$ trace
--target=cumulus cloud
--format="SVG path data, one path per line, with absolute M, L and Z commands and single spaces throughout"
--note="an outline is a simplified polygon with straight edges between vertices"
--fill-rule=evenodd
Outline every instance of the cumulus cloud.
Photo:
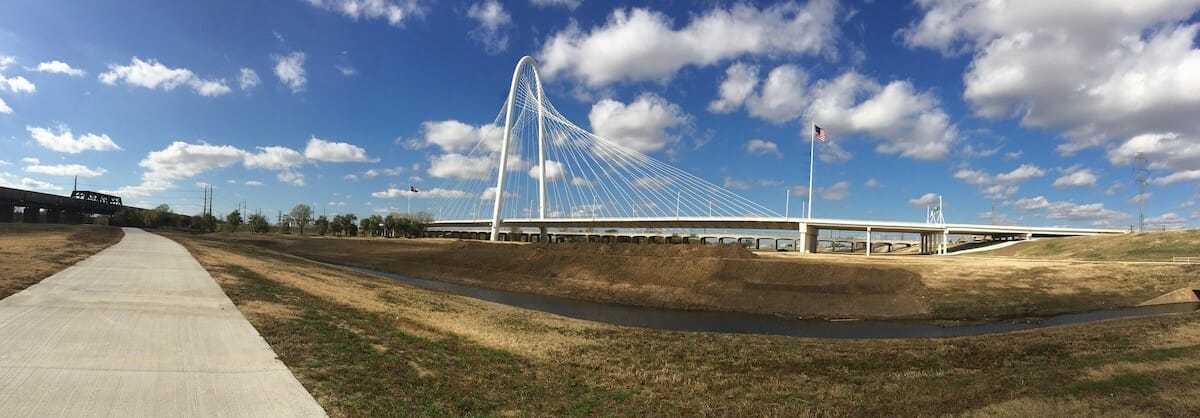
M 560 162 L 552 160 L 546 160 L 546 180 L 549 181 L 555 180 L 563 177 L 565 173 L 565 166 Z M 535 179 L 540 179 L 540 165 L 534 165 L 528 172 L 529 176 Z
M 0 75 L 0 91 L 9 91 L 15 93 L 32 93 L 36 92 L 36 87 L 33 83 L 21 76 L 17 76 L 9 78 L 2 75 Z
M 1133 164 L 1139 152 L 1144 154 L 1148 162 L 1148 168 L 1152 170 L 1166 171 L 1172 173 L 1166 176 L 1150 179 L 1153 184 L 1164 185 L 1200 178 L 1200 137 L 1189 137 L 1176 133 L 1150 133 L 1135 136 L 1117 147 L 1110 149 L 1107 154 L 1109 161 L 1114 165 L 1123 166 Z
M 66 125 L 59 125 L 48 128 L 27 126 L 26 129 L 37 143 L 43 147 L 54 151 L 75 154 L 90 150 L 100 151 L 117 150 L 122 150 L 112 139 L 105 134 L 96 135 L 90 132 L 76 137 Z
M 1049 201 L 1043 196 L 1038 196 L 1033 198 L 1026 198 L 1018 199 L 1013 205 L 1018 209 L 1027 211 L 1032 210 L 1048 208 L 1050 205 Z
M 817 187 L 817 195 L 826 200 L 835 201 L 843 200 L 849 197 L 850 193 L 850 184 L 846 181 L 840 181 L 829 187 Z
M 1096 175 L 1089 169 L 1080 169 L 1068 173 L 1065 175 L 1058 178 L 1054 181 L 1053 186 L 1061 188 L 1072 187 L 1094 187 L 1098 179 Z
M 379 159 L 373 159 L 369 157 L 364 149 L 355 145 L 343 142 L 327 141 L 313 136 L 308 142 L 304 152 L 304 156 L 309 159 L 317 161 L 336 162 L 377 162 Z
M 63 176 L 96 177 L 105 174 L 107 170 L 100 168 L 93 169 L 83 165 L 75 164 L 64 164 L 60 165 L 31 165 L 24 168 L 26 172 Z
M 908 46 L 932 48 L 949 55 L 969 52 L 973 56 L 964 77 L 964 97 L 976 115 L 992 118 L 1019 117 L 1021 125 L 1058 131 L 1066 141 L 1057 147 L 1063 155 L 1152 133 L 1175 133 L 1196 143 L 1200 130 L 1194 116 L 1200 104 L 1200 52 L 1195 43 L 1200 24 L 1188 21 L 1200 7 L 1198 1 L 1095 1 L 1082 8 L 1070 2 L 1031 0 L 990 1 L 924 0 L 917 3 L 924 13 L 921 19 L 899 33 Z
M 0 98 L 0 114 L 11 114 L 14 110 L 9 106 L 7 104 L 3 99 L 4 98 Z
M 759 88 L 758 68 L 738 62 L 730 66 L 718 90 L 719 98 L 709 103 L 708 109 L 715 113 L 729 113 L 743 106 L 751 116 L 777 124 L 793 121 L 804 117 L 813 120 L 826 129 L 843 137 L 862 134 L 877 141 L 876 151 L 924 160 L 944 159 L 959 137 L 956 126 L 952 124 L 933 92 L 919 92 L 909 81 L 893 81 L 885 85 L 852 71 L 831 79 L 817 80 L 809 84 L 809 75 L 801 68 L 788 64 L 779 66 L 770 71 Z M 839 148 L 826 159 L 833 161 L 848 159 L 850 154 Z
M 260 78 L 255 70 L 248 68 L 241 68 L 239 75 L 239 88 L 244 91 L 253 89 L 260 84 Z
M 19 177 L 10 173 L 4 172 L 0 172 L 0 187 L 5 187 L 47 192 L 63 191 L 62 187 L 46 182 L 26 177 Z
M 1037 166 L 1030 164 L 1022 164 L 1011 171 L 994 175 L 981 170 L 965 168 L 960 169 L 953 174 L 954 178 L 968 184 L 979 186 L 983 194 L 990 199 L 1004 199 L 1018 193 L 1020 184 L 1030 179 L 1043 176 L 1046 172 Z
M 594 105 L 589 113 L 589 121 L 594 134 L 642 153 L 650 153 L 659 151 L 668 146 L 679 141 L 679 135 L 671 133 L 690 123 L 690 118 L 679 106 L 651 93 L 644 93 L 628 105 L 611 99 L 604 99 Z
M 923 207 L 934 206 L 938 204 L 938 195 L 934 193 L 928 193 L 916 198 L 907 200 L 909 205 L 916 207 Z
M 1186 227 L 1188 220 L 1181 216 L 1173 212 L 1168 212 L 1163 214 L 1145 219 L 1145 224 L 1149 226 L 1151 230 L 1155 227 L 1160 227 L 1164 229 L 1182 229 Z
M 499 151 L 503 138 L 503 127 L 490 124 L 478 126 L 471 125 L 455 120 L 446 120 L 444 121 L 427 121 L 422 123 L 422 128 L 424 145 L 435 145 L 441 148 L 445 153 L 460 153 L 472 150 L 476 145 L 482 143 L 488 150 Z
M 285 170 L 277 173 L 276 175 L 277 179 L 282 183 L 298 187 L 302 187 L 306 185 L 305 177 L 304 174 L 296 171 L 289 170 Z
M 759 139 L 750 139 L 745 145 L 746 152 L 753 155 L 772 155 L 778 158 L 782 158 L 782 155 L 778 148 L 777 144 L 773 142 Z
M 1096 226 L 1114 226 L 1119 222 L 1130 218 L 1129 214 L 1105 208 L 1103 203 L 1081 204 L 1076 204 L 1072 202 L 1056 202 L 1050 204 L 1047 208 L 1046 218 L 1053 220 L 1080 221 L 1087 221 Z
M 710 66 L 726 60 L 751 55 L 794 56 L 825 53 L 833 54 L 837 28 L 835 23 L 838 7 L 834 0 L 812 0 L 803 5 L 788 1 L 763 9 L 744 3 L 725 8 L 715 8 L 694 16 L 683 27 L 675 28 L 670 18 L 664 14 L 641 8 L 615 10 L 604 25 L 585 30 L 573 23 L 566 28 L 549 36 L 537 55 L 541 64 L 542 74 L 549 79 L 562 76 L 576 79 L 592 87 L 599 87 L 618 81 L 658 80 L 668 79 L 685 66 Z
M 870 178 L 864 182 L 864 186 L 870 188 L 874 188 L 882 186 L 882 183 L 877 180 L 873 178 Z
M 439 178 L 474 179 L 488 179 L 495 168 L 496 164 L 488 156 L 470 157 L 454 153 L 450 153 L 432 157 L 427 172 L 431 176 Z
M 244 166 L 248 168 L 259 168 L 276 171 L 281 170 L 285 170 L 297 167 L 307 162 L 306 157 L 293 149 L 279 146 L 270 146 L 266 147 L 257 147 L 257 153 L 245 153 L 243 161 Z
M 306 0 L 311 6 L 321 9 L 336 12 L 353 19 L 379 19 L 386 20 L 389 25 L 400 27 L 408 18 L 418 18 L 424 15 L 424 9 L 421 5 L 421 1 L 413 0 Z
M 195 92 L 203 96 L 218 96 L 228 93 L 232 90 L 226 85 L 224 79 L 202 79 L 190 70 L 186 68 L 172 68 L 160 63 L 156 59 L 143 60 L 136 56 L 131 58 L 130 65 L 109 64 L 109 71 L 101 73 L 98 77 L 101 82 L 110 85 L 115 85 L 122 82 L 128 85 L 141 87 L 153 90 L 158 89 L 169 91 L 181 86 L 191 87 Z
M 509 38 L 506 29 L 512 26 L 512 17 L 504 8 L 502 4 L 495 0 L 487 0 L 482 2 L 473 4 L 468 8 L 467 16 L 477 22 L 478 26 L 469 32 L 470 37 L 483 45 L 486 53 L 494 55 L 501 53 L 507 50 Z
M 276 62 L 273 71 L 277 78 L 294 93 L 298 93 L 304 91 L 307 81 L 304 65 L 306 58 L 306 54 L 302 52 L 292 52 L 286 55 L 272 55 L 272 59 Z
M 162 150 L 150 152 L 138 165 L 145 169 L 139 185 L 121 187 L 111 193 L 123 196 L 145 196 L 169 189 L 174 186 L 175 181 L 195 176 L 213 169 L 229 167 L 242 161 L 245 151 L 229 145 L 218 146 L 202 142 L 195 144 L 179 141 L 175 141 Z
M 56 60 L 45 62 L 41 62 L 35 69 L 35 71 L 41 72 L 63 74 L 71 76 L 82 77 L 85 73 L 83 70 L 71 67 L 68 63 Z

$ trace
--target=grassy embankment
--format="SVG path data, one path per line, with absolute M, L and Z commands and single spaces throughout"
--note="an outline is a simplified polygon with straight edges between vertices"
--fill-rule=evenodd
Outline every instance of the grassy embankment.
M 421 289 L 318 264 L 242 242 L 209 237 L 171 235 L 191 250 L 317 400 L 334 416 L 531 415 L 732 415 L 755 416 L 970 414 L 974 416 L 1126 416 L 1135 415 L 1194 416 L 1200 409 L 1200 315 L 1194 314 L 1124 320 L 1005 334 L 943 339 L 836 341 L 748 335 L 672 332 L 616 327 L 559 317 Z
M 16 293 L 67 267 L 72 265 L 120 241 L 124 234 L 120 228 L 90 225 L 26 224 L 15 223 L 0 223 L 0 299 Z
M 310 238 L 246 234 L 213 234 L 205 239 L 230 240 L 332 263 L 352 265 L 416 277 L 499 289 L 613 303 L 681 309 L 729 311 L 809 317 L 846 318 L 973 320 L 1038 316 L 1132 306 L 1188 284 L 1199 284 L 1200 266 L 1074 262 L 972 257 L 856 256 L 823 254 L 767 253 L 755 255 L 736 245 L 613 245 L 557 244 L 548 246 L 445 240 Z
M 1174 257 L 1200 257 L 1200 229 L 1143 233 L 1117 235 L 1107 235 L 1035 240 L 992 251 L 981 253 L 982 255 L 1041 259 L 1063 259 L 1097 261 L 1156 262 L 1169 262 Z

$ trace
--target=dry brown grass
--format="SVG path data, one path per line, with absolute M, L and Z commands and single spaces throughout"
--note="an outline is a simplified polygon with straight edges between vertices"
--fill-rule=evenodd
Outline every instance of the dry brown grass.
M 86 258 L 119 241 L 123 237 L 123 233 L 119 228 L 89 225 L 26 224 L 0 223 L 0 299 L 16 293 Z
M 1038 259 L 1110 261 L 1139 261 L 1170 262 L 1173 257 L 1200 257 L 1200 228 L 1191 230 L 1168 231 L 1115 235 L 1087 236 L 1037 240 L 983 253 L 987 255 Z
M 239 308 L 261 301 L 285 305 L 296 317 L 253 311 L 247 317 L 333 416 L 396 415 L 440 415 L 873 416 L 965 414 L 987 416 L 1193 416 L 1198 412 L 1195 364 L 1200 364 L 1200 315 L 1193 314 L 1123 320 L 974 337 L 901 340 L 823 340 L 751 335 L 672 332 L 609 326 L 506 307 L 386 281 L 235 242 L 177 236 L 217 278 Z

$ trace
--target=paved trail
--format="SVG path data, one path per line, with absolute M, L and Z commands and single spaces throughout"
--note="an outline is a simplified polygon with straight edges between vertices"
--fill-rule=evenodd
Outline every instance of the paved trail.
M 233 416 L 273 417 L 280 416 L 322 416 L 324 412 L 200 265 L 182 246 L 168 239 L 136 229 L 125 229 L 125 237 L 117 244 L 21 292 L 0 301 L 0 416 L 191 416 L 200 417 Z

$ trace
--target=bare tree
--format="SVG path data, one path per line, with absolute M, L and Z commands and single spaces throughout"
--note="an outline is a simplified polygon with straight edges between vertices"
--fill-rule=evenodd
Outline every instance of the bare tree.
M 305 204 L 298 204 L 291 210 L 290 214 L 292 219 L 296 224 L 299 229 L 299 234 L 303 236 L 304 227 L 307 223 L 312 221 L 313 212 L 311 207 Z

